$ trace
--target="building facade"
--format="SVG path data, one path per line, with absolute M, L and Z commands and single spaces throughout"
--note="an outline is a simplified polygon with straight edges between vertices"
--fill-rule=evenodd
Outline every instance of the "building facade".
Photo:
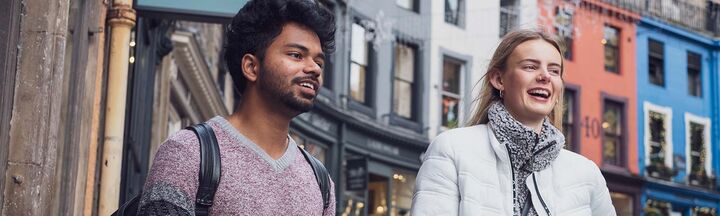
M 314 110 L 298 117 L 291 123 L 291 136 L 323 161 L 330 170 L 336 183 L 339 215 L 407 215 L 410 209 L 415 177 L 420 165 L 420 155 L 428 145 L 427 128 L 429 123 L 427 116 L 430 47 L 429 34 L 430 1 L 422 0 L 396 1 L 379 1 L 329 1 L 324 3 L 335 12 L 337 24 L 336 41 L 337 48 L 324 72 L 324 87 L 321 91 Z
M 602 169 L 619 215 L 716 215 L 720 199 L 716 178 L 720 164 L 720 109 L 720 2 L 714 0 L 669 1 L 547 0 L 440 1 L 424 0 L 317 0 L 337 15 L 336 52 L 327 58 L 323 85 L 315 109 L 292 120 L 289 132 L 296 142 L 325 163 L 336 185 L 338 215 L 408 215 L 421 155 L 435 136 L 445 130 L 465 125 L 493 50 L 502 36 L 513 29 L 542 27 L 561 36 L 568 48 L 564 57 L 566 90 L 564 97 L 566 147 L 593 160 Z M 169 135 L 193 123 L 232 112 L 238 99 L 222 57 L 223 31 L 227 18 L 182 15 L 177 13 L 151 11 L 132 5 L 139 1 L 117 0 L 109 1 L 53 0 L 12 2 L 0 5 L 0 13 L 10 15 L 0 21 L 0 171 L 0 215 L 107 215 L 140 191 L 158 146 Z
M 601 169 L 611 193 L 613 203 L 619 215 L 637 215 L 640 211 L 642 182 L 638 175 L 637 133 L 636 114 L 637 104 L 635 39 L 636 23 L 640 18 L 637 14 L 601 1 L 537 1 L 541 11 L 539 21 L 546 31 L 556 33 L 565 43 L 564 72 L 565 87 L 564 100 L 566 108 L 563 125 L 566 139 L 566 148 L 583 155 L 596 163 Z
M 643 201 L 646 213 L 659 212 L 663 214 L 694 215 L 717 215 L 720 194 L 717 190 L 718 158 L 717 133 L 713 128 L 719 111 L 712 106 L 718 95 L 717 76 L 717 40 L 678 26 L 674 26 L 651 18 L 642 18 L 637 31 L 638 87 L 638 127 L 640 135 L 638 139 L 639 146 L 640 173 L 647 178 Z
M 538 12 L 535 2 L 527 0 L 477 1 L 447 0 L 449 1 L 432 1 L 431 26 L 432 26 L 430 55 L 429 102 L 429 135 L 431 139 L 438 134 L 448 129 L 465 126 L 474 111 L 474 106 L 481 87 L 480 81 L 486 72 L 487 66 L 501 37 L 512 30 L 536 25 L 534 17 Z

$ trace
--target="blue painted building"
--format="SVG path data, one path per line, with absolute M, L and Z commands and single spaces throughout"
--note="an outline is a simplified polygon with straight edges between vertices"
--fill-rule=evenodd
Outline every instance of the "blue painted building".
M 642 202 L 645 215 L 717 215 L 720 199 L 717 184 L 718 171 L 720 167 L 720 149 L 717 145 L 720 141 L 720 112 L 720 100 L 718 51 L 720 47 L 718 40 L 644 17 L 638 24 L 636 44 L 637 51 L 638 125 L 639 134 L 638 139 L 640 173 L 645 179 Z

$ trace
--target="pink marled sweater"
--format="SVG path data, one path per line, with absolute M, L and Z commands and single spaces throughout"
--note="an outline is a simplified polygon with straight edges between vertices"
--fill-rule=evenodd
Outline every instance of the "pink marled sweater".
M 264 151 L 254 143 L 241 134 L 222 117 L 216 117 L 208 121 L 215 133 L 221 150 L 222 172 L 221 179 L 215 197 L 215 202 L 209 213 L 213 215 L 335 215 L 335 203 L 334 186 L 331 181 L 331 197 L 330 207 L 324 212 L 321 193 L 311 167 L 291 138 L 286 152 L 279 159 L 274 160 Z M 200 153 L 198 139 L 192 131 L 183 130 L 170 136 L 159 148 L 146 182 L 140 204 L 140 213 L 144 215 L 194 215 L 195 197 L 199 181 L 198 177 Z M 161 206 L 165 210 L 157 211 L 156 206 Z

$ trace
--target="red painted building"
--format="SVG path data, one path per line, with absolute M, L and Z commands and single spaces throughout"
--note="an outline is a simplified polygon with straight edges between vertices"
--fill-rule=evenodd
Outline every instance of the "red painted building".
M 637 136 L 636 108 L 637 104 L 635 39 L 636 35 L 636 22 L 640 19 L 639 15 L 599 1 L 591 0 L 567 1 L 539 0 L 537 5 L 540 9 L 539 22 L 547 31 L 556 33 L 566 42 L 565 65 L 565 91 L 566 113 L 564 123 L 567 140 L 567 148 L 581 154 L 595 162 L 601 169 L 608 183 L 614 203 L 619 215 L 638 215 L 640 210 L 641 181 L 638 177 Z

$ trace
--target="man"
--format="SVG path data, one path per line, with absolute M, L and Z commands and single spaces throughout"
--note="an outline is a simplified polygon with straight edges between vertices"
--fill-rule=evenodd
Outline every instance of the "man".
M 222 166 L 222 176 L 210 211 L 210 215 L 335 215 L 334 187 L 331 182 L 330 205 L 324 210 L 322 196 L 312 168 L 288 133 L 289 124 L 292 118 L 311 109 L 322 82 L 322 74 L 325 55 L 334 49 L 334 16 L 312 0 L 251 0 L 241 9 L 227 28 L 225 58 L 236 88 L 241 94 L 241 102 L 230 117 L 214 117 L 207 122 L 214 130 L 219 144 Z M 195 134 L 187 129 L 170 136 L 159 148 L 148 177 L 140 203 L 139 213 L 143 215 L 177 214 L 194 215 L 200 157 L 198 140 Z M 165 212 L 154 211 L 161 205 Z

